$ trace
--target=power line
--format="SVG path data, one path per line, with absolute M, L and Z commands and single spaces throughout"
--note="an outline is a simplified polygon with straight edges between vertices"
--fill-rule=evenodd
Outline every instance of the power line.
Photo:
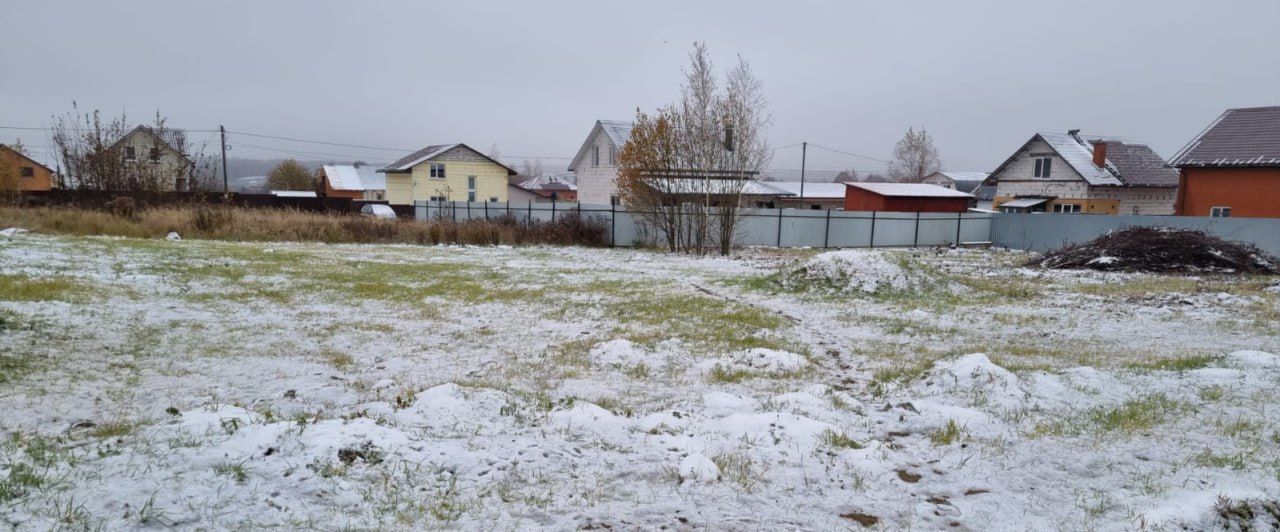
M 259 134 L 240 131 L 226 131 L 229 133 L 261 138 L 291 141 L 294 142 L 319 144 L 324 145 L 340 147 L 346 147 L 386 151 L 393 151 L 405 153 L 416 151 L 416 149 L 395 148 L 370 146 L 323 141 L 303 139 L 279 136 Z
M 835 149 L 810 143 L 811 146 L 832 152 L 864 159 L 891 164 L 892 161 L 880 159 L 859 154 Z
M 234 142 L 230 141 L 226 144 L 231 147 L 241 147 L 295 155 L 299 155 L 313 157 L 334 157 L 345 160 L 348 159 L 359 159 L 347 154 L 339 154 L 323 152 L 317 152 L 297 150 L 293 150 L 282 148 L 256 145 L 237 141 Z M 386 161 L 378 160 L 380 161 L 370 161 L 381 163 Z

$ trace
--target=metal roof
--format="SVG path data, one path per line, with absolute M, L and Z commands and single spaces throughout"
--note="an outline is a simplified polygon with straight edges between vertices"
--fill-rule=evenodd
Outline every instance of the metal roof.
M 676 194 L 736 194 L 756 196 L 790 196 L 791 192 L 772 186 L 774 184 L 753 180 L 711 179 L 686 178 L 682 179 L 660 179 L 654 180 L 649 184 L 663 193 Z
M 540 176 L 529 178 L 514 184 L 516 186 L 523 189 L 532 191 L 539 190 L 545 191 L 560 190 L 565 190 L 576 191 L 577 187 L 571 174 L 563 174 L 557 175 L 549 174 L 545 174 Z
M 385 190 L 385 174 L 378 173 L 374 167 L 366 165 L 323 165 L 322 169 L 331 187 L 337 190 L 359 191 L 370 190 Z
M 1280 105 L 1269 107 L 1241 108 L 1227 110 L 1176 154 L 1171 161 L 1172 165 L 1181 167 L 1190 166 L 1246 167 L 1253 166 L 1280 166 Z
M 927 197 L 950 198 L 973 198 L 971 194 L 966 193 L 931 184 L 915 183 L 881 183 L 859 182 L 848 182 L 843 185 L 864 189 L 883 196 L 900 197 Z
M 504 164 L 462 143 L 431 145 L 403 157 L 377 171 L 380 172 L 404 172 L 421 163 L 443 154 L 455 148 L 464 148 L 506 169 L 509 175 L 516 175 L 517 172 Z
M 567 170 L 575 171 L 579 161 L 584 158 L 591 143 L 595 137 L 597 131 L 601 131 L 619 151 L 629 139 L 634 123 L 625 121 L 597 120 L 588 136 L 584 141 L 578 152 L 571 161 Z
M 803 188 L 803 194 L 804 198 L 818 199 L 843 199 L 845 196 L 846 186 L 842 183 L 805 182 Z M 771 187 L 788 192 L 794 196 L 799 197 L 801 192 L 801 183 L 797 181 L 770 181 L 766 183 Z
M 1003 208 L 1007 207 L 1012 208 L 1027 208 L 1036 206 L 1050 201 L 1050 198 L 1019 198 L 1001 204 L 1000 207 Z
M 1091 186 L 1135 186 L 1176 187 L 1178 183 L 1178 172 L 1167 164 L 1147 145 L 1124 138 L 1108 136 L 1081 136 L 1074 131 L 1066 133 L 1038 132 L 991 174 L 998 174 L 1021 155 L 1035 140 L 1042 140 L 1079 175 Z M 1094 141 L 1107 144 L 1107 155 L 1104 166 L 1100 167 L 1093 164 Z
M 1095 186 L 1104 185 L 1123 185 L 1124 183 L 1107 167 L 1098 167 L 1093 164 L 1092 146 L 1076 135 L 1068 134 L 1042 132 L 1036 135 L 1042 139 L 1088 183 Z
M 956 190 L 971 193 L 977 188 L 986 180 L 989 174 L 985 172 L 961 171 L 941 171 L 939 173 L 951 180 L 956 186 Z

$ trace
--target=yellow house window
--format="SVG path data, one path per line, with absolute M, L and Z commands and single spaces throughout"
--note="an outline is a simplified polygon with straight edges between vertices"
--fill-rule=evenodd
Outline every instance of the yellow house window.
M 443 179 L 446 177 L 445 166 L 443 163 L 429 163 L 429 177 L 434 178 Z

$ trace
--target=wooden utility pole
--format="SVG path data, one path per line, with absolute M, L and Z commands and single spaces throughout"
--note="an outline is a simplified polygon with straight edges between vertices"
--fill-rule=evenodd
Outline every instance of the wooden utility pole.
M 229 185 L 226 154 L 227 146 L 225 136 L 225 128 L 220 124 L 219 129 L 221 145 L 222 171 L 224 183 L 224 194 L 229 194 Z

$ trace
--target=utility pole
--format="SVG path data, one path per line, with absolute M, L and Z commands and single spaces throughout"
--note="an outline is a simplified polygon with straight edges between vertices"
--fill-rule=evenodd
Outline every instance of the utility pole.
M 229 185 L 227 167 L 226 151 L 227 147 L 225 136 L 225 128 L 220 124 L 219 129 L 221 144 L 222 170 L 224 185 L 224 194 L 229 194 Z
M 807 154 L 807 141 L 802 143 L 802 161 L 800 194 L 799 198 L 800 202 L 800 208 L 804 208 L 803 204 L 804 196 L 805 174 L 805 169 Z

